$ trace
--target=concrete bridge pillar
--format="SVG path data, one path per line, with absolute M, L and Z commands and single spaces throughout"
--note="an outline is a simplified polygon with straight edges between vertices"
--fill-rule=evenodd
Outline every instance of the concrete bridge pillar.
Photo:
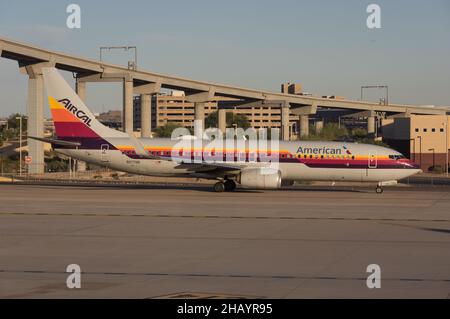
M 133 133 L 133 81 L 128 79 L 124 79 L 123 84 L 123 122 L 122 124 L 124 133 L 125 132 L 131 134 Z
M 300 134 L 300 138 L 305 137 L 307 137 L 309 134 L 309 115 L 300 115 L 299 118 Z
M 322 132 L 324 124 L 323 120 L 319 121 L 316 121 L 315 124 L 315 129 L 316 133 L 318 133 Z
M 205 113 L 205 103 L 203 102 L 194 102 L 194 128 L 195 134 L 198 138 L 202 138 L 203 136 L 204 127 Z
M 218 109 L 218 127 L 219 129 L 222 133 L 224 136 L 226 133 L 226 118 L 227 110 L 225 109 Z
M 367 131 L 369 136 L 375 136 L 376 116 L 369 116 L 367 119 Z
M 290 139 L 289 133 L 290 117 L 290 108 L 289 103 L 286 103 L 281 106 L 281 130 L 282 140 L 287 141 L 291 140 Z
M 41 69 L 37 67 L 30 66 L 26 68 L 28 76 L 28 84 L 27 107 L 28 122 L 27 123 L 29 136 L 38 137 L 44 137 L 43 131 L 44 115 L 44 88 L 43 77 Z M 32 161 L 28 166 L 28 172 L 31 174 L 35 174 L 44 173 L 44 151 L 42 142 L 28 138 L 27 142 L 28 146 L 28 154 L 32 157 Z
M 86 103 L 86 82 L 82 81 L 81 82 L 78 78 L 76 81 L 76 92 L 77 94 L 84 103 Z
M 141 137 L 143 137 L 147 138 L 151 136 L 151 94 L 142 94 L 140 95 L 141 107 Z
M 86 103 L 86 82 L 82 81 L 79 81 L 81 80 L 77 78 L 76 83 L 76 92 L 77 94 L 84 103 Z M 77 171 L 86 171 L 86 162 L 82 161 L 76 160 L 76 166 L 75 166 Z

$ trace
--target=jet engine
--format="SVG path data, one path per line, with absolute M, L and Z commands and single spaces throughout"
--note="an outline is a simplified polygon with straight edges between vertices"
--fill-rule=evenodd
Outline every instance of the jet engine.
M 241 184 L 243 187 L 255 189 L 277 189 L 281 187 L 281 182 L 282 180 L 281 175 L 281 171 L 269 168 L 249 168 L 251 169 L 246 169 L 241 172 L 236 181 Z

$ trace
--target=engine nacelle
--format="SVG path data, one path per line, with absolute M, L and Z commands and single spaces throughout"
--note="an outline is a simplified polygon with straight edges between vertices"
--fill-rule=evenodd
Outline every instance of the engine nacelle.
M 277 189 L 281 187 L 281 183 L 282 179 L 281 176 L 281 172 L 278 170 L 267 168 L 249 168 L 251 169 L 246 169 L 241 172 L 237 180 L 243 187 L 255 189 Z

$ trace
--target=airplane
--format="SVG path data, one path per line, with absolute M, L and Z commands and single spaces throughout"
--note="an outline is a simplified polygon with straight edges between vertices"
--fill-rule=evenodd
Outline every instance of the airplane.
M 230 192 L 235 190 L 238 184 L 247 189 L 280 189 L 282 184 L 297 181 L 344 181 L 377 183 L 376 193 L 383 193 L 383 186 L 394 184 L 399 180 L 421 172 L 420 167 L 395 150 L 375 145 L 341 142 L 315 141 L 277 141 L 277 147 L 264 150 L 258 146 L 252 148 L 249 141 L 239 144 L 237 140 L 224 140 L 226 147 L 210 148 L 206 146 L 210 141 L 191 139 L 181 139 L 188 142 L 188 147 L 180 147 L 180 139 L 166 138 L 137 138 L 133 135 L 109 128 L 98 121 L 85 104 L 55 68 L 43 68 L 44 81 L 55 128 L 55 138 L 45 138 L 29 137 L 45 142 L 51 143 L 53 148 L 57 152 L 76 159 L 118 171 L 151 176 L 178 176 L 218 180 L 213 187 L 214 192 Z

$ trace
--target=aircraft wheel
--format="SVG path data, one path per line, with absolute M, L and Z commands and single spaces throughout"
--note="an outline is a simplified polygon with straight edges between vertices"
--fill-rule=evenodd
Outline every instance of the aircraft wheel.
M 379 194 L 383 193 L 383 190 L 379 185 L 376 189 L 376 193 Z
M 230 192 L 235 190 L 236 188 L 236 183 L 232 180 L 226 180 L 224 184 L 225 188 L 225 191 Z
M 220 193 L 225 191 L 226 189 L 225 184 L 222 182 L 217 182 L 213 187 L 214 191 Z

